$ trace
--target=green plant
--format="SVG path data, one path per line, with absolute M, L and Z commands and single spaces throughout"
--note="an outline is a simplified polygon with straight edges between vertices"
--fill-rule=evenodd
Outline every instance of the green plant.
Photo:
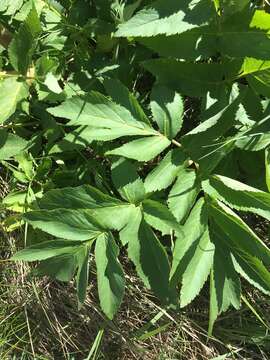
M 76 277 L 79 306 L 83 304 L 87 290 L 89 255 L 95 257 L 101 308 L 109 319 L 113 318 L 124 296 L 125 276 L 118 258 L 119 252 L 125 249 L 139 276 L 165 306 L 176 309 L 188 305 L 197 295 L 210 277 L 210 307 L 209 334 L 218 315 L 232 306 L 239 309 L 241 297 L 240 276 L 268 295 L 270 291 L 270 250 L 243 219 L 243 213 L 249 212 L 270 220 L 269 170 L 270 118 L 269 110 L 270 32 L 270 16 L 260 5 L 250 1 L 210 0 L 186 1 L 90 1 L 16 1 L 5 0 L 0 6 L 0 21 L 11 36 L 10 43 L 1 49 L 2 79 L 0 85 L 0 161 L 12 175 L 14 190 L 3 200 L 3 206 L 18 213 L 4 220 L 7 231 L 25 225 L 26 247 L 13 256 L 13 260 L 39 261 L 33 271 L 38 275 L 49 275 L 61 281 L 68 281 Z M 189 117 L 187 105 L 190 101 L 200 115 Z M 38 230 L 32 235 L 29 225 Z M 156 78 L 155 84 L 149 72 Z

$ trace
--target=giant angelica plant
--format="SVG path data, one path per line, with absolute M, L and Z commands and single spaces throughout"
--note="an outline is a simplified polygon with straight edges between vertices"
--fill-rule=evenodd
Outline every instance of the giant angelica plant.
M 48 275 L 62 281 L 76 280 L 79 305 L 83 304 L 87 292 L 89 265 L 95 261 L 101 309 L 109 319 L 113 318 L 121 304 L 125 289 L 125 275 L 119 259 L 119 250 L 129 258 L 146 287 L 151 289 L 164 306 L 175 309 L 190 304 L 208 280 L 210 292 L 209 334 L 218 315 L 230 307 L 239 308 L 241 299 L 241 277 L 266 294 L 270 294 L 270 250 L 243 219 L 246 212 L 270 220 L 270 167 L 269 163 L 270 125 L 269 99 L 270 93 L 270 16 L 258 2 L 221 0 L 113 2 L 68 2 L 23 1 L 14 3 L 7 1 L 0 5 L 1 21 L 9 39 L 2 42 L 2 79 L 0 85 L 0 120 L 1 126 L 0 159 L 12 178 L 12 192 L 3 200 L 3 207 L 18 213 L 6 218 L 3 224 L 7 231 L 24 226 L 28 235 L 26 247 L 11 258 L 35 263 L 34 272 L 39 275 Z M 194 105 L 197 116 L 189 116 L 190 108 Z

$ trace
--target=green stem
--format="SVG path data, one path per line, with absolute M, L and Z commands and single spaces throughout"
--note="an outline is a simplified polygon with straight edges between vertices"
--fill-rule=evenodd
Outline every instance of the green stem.
M 171 142 L 178 147 L 182 148 L 182 144 L 181 144 L 175 140 L 173 139 Z

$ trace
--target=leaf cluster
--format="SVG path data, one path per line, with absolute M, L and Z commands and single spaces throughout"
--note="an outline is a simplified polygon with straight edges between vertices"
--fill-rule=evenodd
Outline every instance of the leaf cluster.
M 76 280 L 79 307 L 83 305 L 87 292 L 89 266 L 96 265 L 100 305 L 107 318 L 113 319 L 125 295 L 125 274 L 119 258 L 120 251 L 129 258 L 145 286 L 151 289 L 164 306 L 175 309 L 188 305 L 198 295 L 208 279 L 210 291 L 209 334 L 218 315 L 230 307 L 239 308 L 241 297 L 241 277 L 266 294 L 270 294 L 270 250 L 244 220 L 243 214 L 247 211 L 270 221 L 270 104 L 270 16 L 260 5 L 248 0 L 145 1 L 71 0 L 57 1 L 5 0 L 0 3 L 0 161 L 10 176 L 11 190 L 1 205 L 14 213 L 2 222 L 6 230 L 12 231 L 24 225 L 28 229 L 27 245 L 11 259 L 33 262 L 35 275 L 48 275 L 61 281 Z

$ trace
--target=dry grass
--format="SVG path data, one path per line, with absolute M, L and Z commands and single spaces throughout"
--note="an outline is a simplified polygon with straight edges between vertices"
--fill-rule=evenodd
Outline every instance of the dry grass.
M 266 330 L 246 306 L 240 311 L 227 313 L 218 322 L 216 328 L 216 338 L 209 340 L 206 333 L 207 323 L 207 299 L 203 293 L 192 306 L 181 313 L 167 312 L 163 311 L 149 293 L 145 292 L 135 276 L 131 274 L 127 277 L 127 291 L 124 302 L 119 313 L 113 322 L 108 322 L 103 316 L 99 309 L 95 281 L 95 275 L 91 274 L 92 282 L 89 287 L 87 299 L 84 307 L 78 312 L 74 288 L 72 284 L 63 284 L 56 282 L 52 282 L 47 279 L 37 280 L 26 275 L 29 269 L 24 265 L 9 264 L 0 270 L 3 275 L 1 283 L 0 292 L 1 299 L 0 328 L 3 340 L 0 344 L 0 358 L 4 360 L 9 359 L 13 356 L 17 359 L 73 359 L 78 360 L 86 358 L 99 330 L 105 329 L 101 344 L 96 359 L 142 359 L 146 360 L 163 359 L 183 359 L 188 360 L 211 359 L 221 354 L 230 354 L 227 359 L 267 359 L 267 348 L 270 349 L 269 336 L 265 336 Z M 267 311 L 265 302 L 259 294 L 253 293 L 253 303 L 259 300 L 264 303 L 256 307 L 261 311 Z

